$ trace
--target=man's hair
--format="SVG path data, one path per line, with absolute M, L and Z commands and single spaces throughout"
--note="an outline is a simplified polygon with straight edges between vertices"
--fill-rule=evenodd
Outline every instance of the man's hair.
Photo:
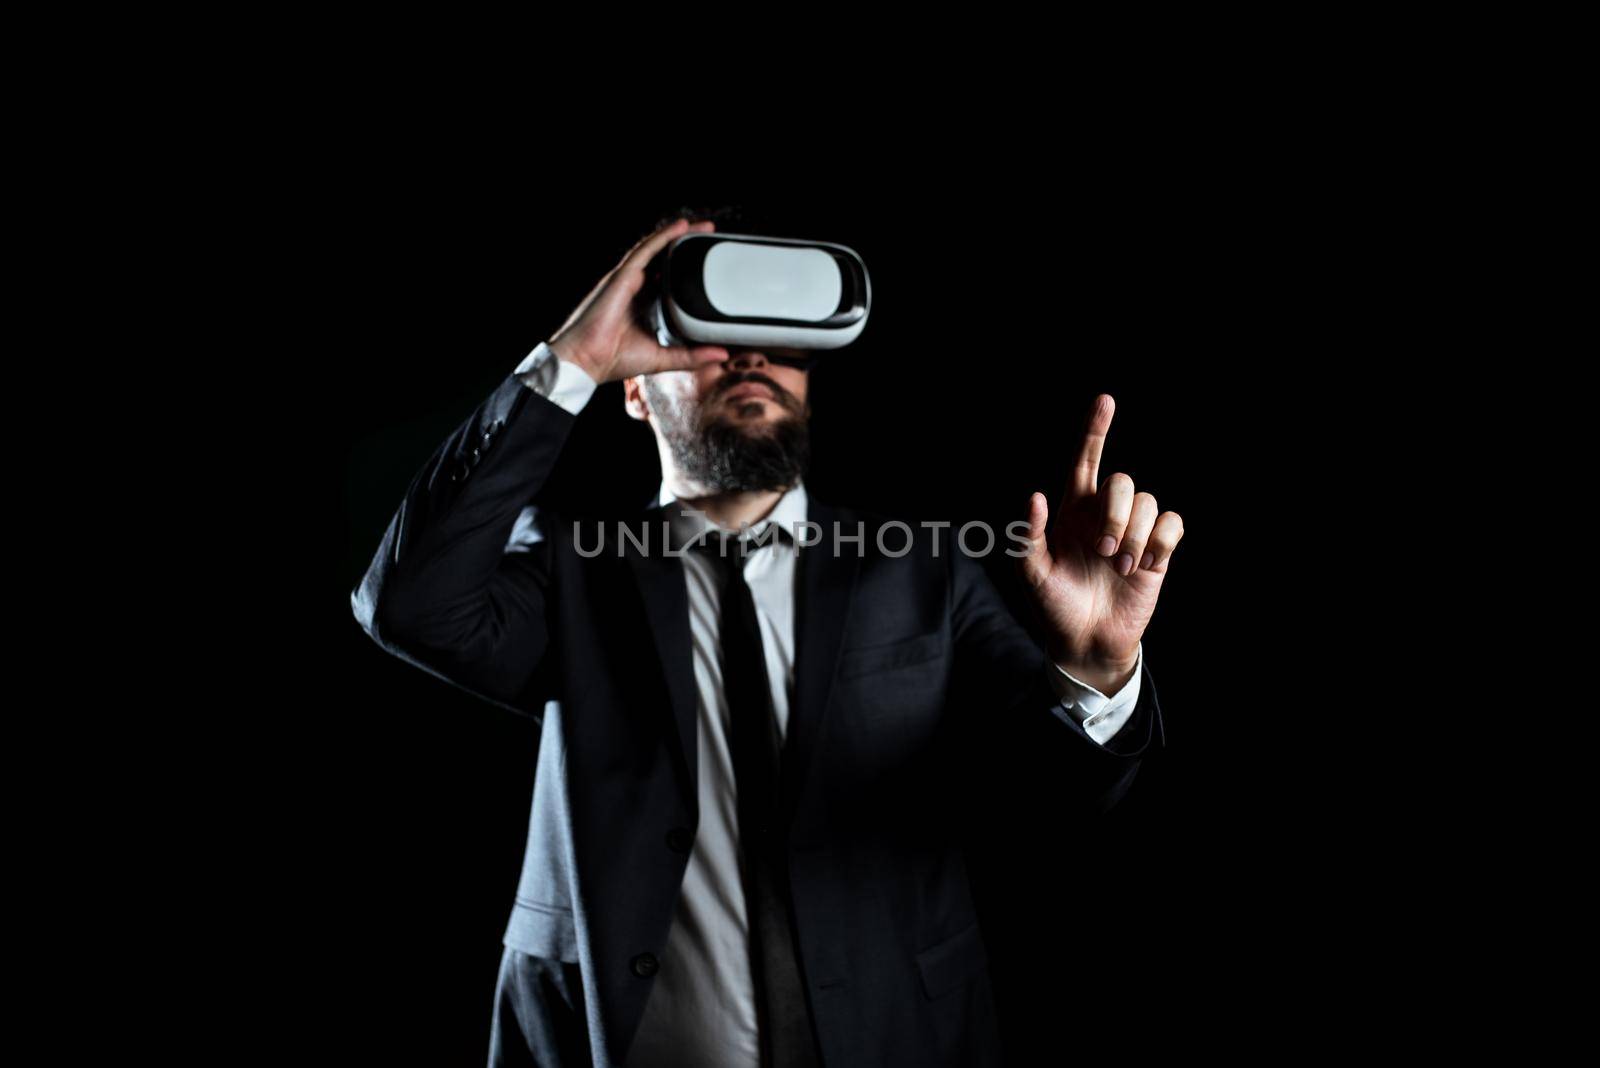
M 816 223 L 806 220 L 801 212 L 793 207 L 780 204 L 765 206 L 746 204 L 721 204 L 715 205 L 681 206 L 660 215 L 650 230 L 655 231 L 681 217 L 693 222 L 708 220 L 714 222 L 716 231 L 782 237 L 808 237 Z
M 651 228 L 652 231 L 662 228 L 679 218 L 686 218 L 690 223 L 709 220 L 715 223 L 717 230 L 728 230 L 739 233 L 746 220 L 746 209 L 741 205 L 715 205 L 711 206 L 682 206 L 666 213 L 657 219 Z

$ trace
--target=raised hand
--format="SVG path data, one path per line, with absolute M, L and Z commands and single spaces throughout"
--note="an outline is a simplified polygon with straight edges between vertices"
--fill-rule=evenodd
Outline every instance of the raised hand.
M 646 282 L 646 269 L 653 257 L 675 239 L 687 233 L 712 231 L 715 225 L 709 220 L 689 224 L 682 217 L 639 240 L 613 269 L 600 280 L 548 342 L 559 358 L 579 364 L 596 382 L 617 380 L 634 375 L 691 368 L 706 360 L 727 358 L 727 350 L 719 346 L 662 347 L 650 329 L 638 321 L 632 305 Z
M 1047 623 L 1050 655 L 1061 668 L 1110 695 L 1130 679 L 1137 660 L 1138 643 L 1150 620 L 1174 550 L 1183 535 L 1183 521 L 1176 511 L 1159 512 L 1155 497 L 1147 492 L 1136 492 L 1132 478 L 1118 471 L 1099 483 L 1099 464 L 1116 405 L 1110 394 L 1100 394 L 1090 412 L 1071 481 L 1052 524 L 1044 494 L 1032 494 L 1028 516 L 1030 552 L 1020 560 L 1021 571 Z

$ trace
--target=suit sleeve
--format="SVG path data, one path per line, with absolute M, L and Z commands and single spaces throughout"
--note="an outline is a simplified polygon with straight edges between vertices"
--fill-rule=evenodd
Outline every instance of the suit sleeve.
M 1147 659 L 1140 653 L 1136 694 L 1119 727 L 1102 742 L 1093 736 L 1083 720 L 1094 726 L 1093 715 L 1074 716 L 1064 703 L 1072 688 L 1062 686 L 1061 672 L 1008 608 L 981 563 L 951 544 L 951 618 L 956 697 L 967 728 L 993 759 L 1027 777 L 1043 779 L 1050 801 L 1079 813 L 1104 814 L 1125 797 L 1144 761 L 1165 745 L 1161 714 Z M 1116 696 L 1130 692 L 1132 680 Z
M 551 581 L 551 542 L 541 534 L 539 513 L 530 503 L 543 487 L 594 384 L 580 369 L 556 360 L 542 343 L 438 446 L 411 482 L 350 602 L 358 623 L 382 648 L 405 661 L 511 711 L 533 715 L 553 683 L 545 654 L 549 644 L 547 608 Z

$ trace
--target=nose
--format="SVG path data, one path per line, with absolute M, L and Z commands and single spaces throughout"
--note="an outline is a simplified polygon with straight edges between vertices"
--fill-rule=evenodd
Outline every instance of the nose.
M 761 351 L 752 349 L 729 349 L 728 369 L 746 370 L 767 367 L 766 357 Z

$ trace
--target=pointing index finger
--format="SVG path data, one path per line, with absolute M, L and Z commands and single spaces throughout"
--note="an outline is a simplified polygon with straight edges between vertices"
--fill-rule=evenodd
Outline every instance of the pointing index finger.
M 1108 430 L 1115 411 L 1115 403 L 1112 395 L 1102 393 L 1097 396 L 1086 421 L 1083 438 L 1073 475 L 1069 497 L 1075 499 L 1094 496 L 1098 490 L 1098 471 Z

